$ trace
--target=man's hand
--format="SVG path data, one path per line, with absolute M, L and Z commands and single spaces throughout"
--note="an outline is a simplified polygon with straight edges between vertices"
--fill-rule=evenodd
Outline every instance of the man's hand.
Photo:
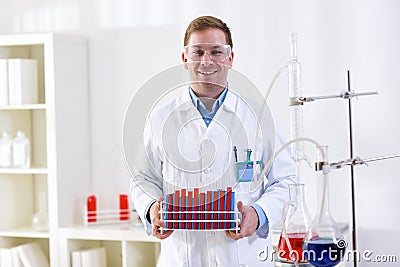
M 244 206 L 242 202 L 240 200 L 237 205 L 239 211 L 242 215 L 242 219 L 240 225 L 240 231 L 236 234 L 236 230 L 227 230 L 226 233 L 227 236 L 235 240 L 238 240 L 244 237 L 252 236 L 256 230 L 258 225 L 258 221 L 259 219 L 257 213 L 253 207 L 249 206 Z
M 166 227 L 165 222 L 161 221 L 159 211 L 160 211 L 161 203 L 164 197 L 160 197 L 156 202 L 154 202 L 150 208 L 150 218 L 152 226 L 152 234 L 153 236 L 162 240 L 170 236 L 173 232 L 173 230 L 163 230 L 161 234 L 160 227 L 164 228 Z

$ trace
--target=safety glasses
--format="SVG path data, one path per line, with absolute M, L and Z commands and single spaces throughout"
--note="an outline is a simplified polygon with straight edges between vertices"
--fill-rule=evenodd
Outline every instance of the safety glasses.
M 222 62 L 229 58 L 231 54 L 231 49 L 230 45 L 223 44 L 209 43 L 198 43 L 200 44 L 196 44 L 184 47 L 184 52 L 185 56 L 193 61 L 204 61 L 207 59 L 204 57 L 208 56 L 208 58 L 214 62 Z

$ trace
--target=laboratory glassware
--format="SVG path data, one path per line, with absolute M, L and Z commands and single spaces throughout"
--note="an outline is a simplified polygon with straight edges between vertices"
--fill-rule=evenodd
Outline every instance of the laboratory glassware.
M 304 266 L 303 264 L 307 262 L 303 253 L 303 241 L 307 233 L 307 231 L 310 226 L 311 219 L 306 204 L 305 206 L 304 189 L 304 184 L 291 184 L 289 187 L 289 191 L 290 201 L 285 205 L 286 215 L 284 210 L 282 225 L 282 231 L 278 245 L 278 259 L 282 262 L 292 263 L 297 262 L 299 266 Z
M 319 161 L 317 162 L 318 176 L 319 191 L 318 194 L 318 211 L 316 216 L 312 221 L 311 225 L 304 240 L 304 249 L 306 258 L 311 265 L 319 267 L 328 267 L 335 266 L 341 262 L 345 251 L 346 243 L 343 238 L 343 236 L 337 224 L 330 213 L 329 206 L 329 186 L 328 188 L 329 178 L 328 174 L 330 169 L 327 158 L 327 146 L 322 146 L 319 148 L 318 155 Z
M 290 102 L 291 140 L 293 140 L 303 136 L 303 109 L 302 104 L 297 100 L 302 96 L 301 83 L 301 65 L 298 59 L 297 50 L 297 33 L 291 33 L 290 48 L 290 59 L 287 65 L 288 69 L 288 83 Z M 297 169 L 297 175 L 298 181 L 300 184 L 300 161 L 305 160 L 304 153 L 304 143 L 301 141 L 292 144 L 292 158 L 296 161 Z
M 35 213 L 32 217 L 32 226 L 35 230 L 40 231 L 48 231 L 49 229 L 48 215 L 47 206 L 47 201 L 46 192 L 42 191 L 39 194 L 39 204 L 37 213 Z

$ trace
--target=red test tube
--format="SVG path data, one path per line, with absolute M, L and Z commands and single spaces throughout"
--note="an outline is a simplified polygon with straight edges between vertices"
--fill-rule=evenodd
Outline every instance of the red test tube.
M 188 211 L 188 204 L 186 200 L 187 200 L 186 195 L 186 189 L 181 189 L 181 194 L 180 211 L 182 211 L 182 213 L 179 213 L 180 218 L 178 219 L 183 220 L 187 220 L 187 215 L 188 215 L 186 211 Z M 185 222 L 180 222 L 180 224 L 179 228 L 182 229 L 187 229 L 187 223 Z
M 187 207 L 187 211 L 190 211 L 187 213 L 187 217 L 186 219 L 190 221 L 187 224 L 187 229 L 193 229 L 193 213 L 191 213 L 193 210 L 193 191 L 188 191 L 188 198 Z
M 194 217 L 192 217 L 195 221 L 194 225 L 194 229 L 200 229 L 200 223 L 198 221 L 200 220 L 199 211 L 200 211 L 199 204 L 199 188 L 194 188 L 194 192 L 193 194 L 194 200 L 193 204 L 194 208 L 191 210 L 195 210 Z
M 89 195 L 87 199 L 87 208 L 88 222 L 96 222 L 97 220 L 96 215 L 97 217 L 96 209 L 97 211 L 96 196 L 94 195 Z
M 213 211 L 215 211 L 213 217 L 214 215 L 213 220 L 216 222 L 213 222 L 212 227 L 214 229 L 218 229 L 218 222 L 219 218 L 218 207 L 218 191 L 213 191 L 214 198 L 213 199 Z
M 120 216 L 120 220 L 128 220 L 129 218 L 129 210 L 128 195 L 124 194 L 120 194 L 119 196 L 119 200 Z
M 212 196 L 212 191 L 207 191 L 207 195 L 206 211 L 207 211 L 206 215 L 206 220 L 212 220 L 211 219 L 212 201 L 211 202 Z M 212 229 L 211 226 L 212 225 L 210 221 L 208 221 L 206 224 L 206 229 Z
M 178 211 L 180 211 L 180 190 L 176 190 L 174 196 L 174 221 L 175 219 L 174 225 L 174 229 L 179 229 L 180 223 L 179 225 L 178 221 L 180 218 Z
M 221 212 L 221 211 L 225 212 L 226 211 L 224 206 L 225 198 L 225 192 L 226 191 L 222 190 L 220 191 L 219 192 L 219 211 Z M 219 215 L 218 229 L 225 229 L 224 222 L 223 222 L 225 219 L 225 213 L 224 213 L 219 213 L 218 217 Z
M 207 194 L 203 193 L 200 193 L 200 211 L 201 211 L 199 219 L 203 221 L 200 224 L 200 229 L 204 230 L 205 228 L 205 224 L 204 220 L 206 219 L 205 212 L 204 213 L 205 209 L 205 204 L 206 206 L 205 199 L 205 195 Z

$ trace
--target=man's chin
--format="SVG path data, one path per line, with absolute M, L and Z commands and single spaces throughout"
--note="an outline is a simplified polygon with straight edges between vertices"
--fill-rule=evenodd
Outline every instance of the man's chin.
M 225 88 L 225 85 L 214 83 L 216 82 L 206 81 L 199 81 L 195 83 L 197 84 L 197 85 L 203 88 L 211 88 L 209 89 L 213 88 L 218 89 Z

